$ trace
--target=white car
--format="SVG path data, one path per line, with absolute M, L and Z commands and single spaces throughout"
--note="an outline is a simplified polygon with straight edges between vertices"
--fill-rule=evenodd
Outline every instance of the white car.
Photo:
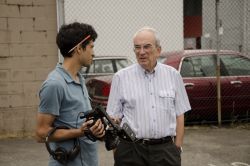
M 93 58 L 93 62 L 90 67 L 83 67 L 81 71 L 81 72 L 85 79 L 86 78 L 90 78 L 100 76 L 112 75 L 121 69 L 130 65 L 132 62 L 128 57 L 124 56 L 96 56 Z

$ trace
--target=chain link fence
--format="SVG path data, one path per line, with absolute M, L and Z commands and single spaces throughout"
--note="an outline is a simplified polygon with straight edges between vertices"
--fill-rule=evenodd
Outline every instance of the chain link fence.
M 164 50 L 178 50 L 183 48 L 183 9 L 182 0 L 171 1 L 169 0 L 160 0 L 156 1 L 146 0 L 129 1 L 119 0 L 100 1 L 94 0 L 65 0 L 64 3 L 65 23 L 69 23 L 75 21 L 85 22 L 91 24 L 96 30 L 99 36 L 95 43 L 95 51 L 96 55 L 122 55 L 131 57 L 134 60 L 133 46 L 132 39 L 135 32 L 144 26 L 149 26 L 154 27 L 158 31 L 161 38 L 161 43 Z
M 192 111 L 189 112 L 191 121 L 198 118 L 199 122 L 215 121 L 219 121 L 217 107 L 221 107 L 221 113 L 219 113 L 219 117 L 223 120 L 235 121 L 241 119 L 245 120 L 250 118 L 250 63 L 249 57 L 250 47 L 250 0 L 159 0 L 155 1 L 149 0 L 124 1 L 120 0 L 111 0 L 107 1 L 101 0 L 57 0 L 63 5 L 63 10 L 60 10 L 61 16 L 61 24 L 76 21 L 88 23 L 94 26 L 100 36 L 95 43 L 95 51 L 96 55 L 122 55 L 129 56 L 136 63 L 135 56 L 133 52 L 133 44 L 132 39 L 135 32 L 140 28 L 144 26 L 149 26 L 153 27 L 159 32 L 162 46 L 163 52 L 170 52 L 182 50 L 194 50 L 189 52 L 198 56 L 181 59 L 181 66 L 176 67 L 180 71 L 183 77 L 192 107 Z M 226 55 L 218 59 L 216 50 L 231 50 L 228 52 L 220 52 Z M 215 50 L 212 54 L 204 51 L 209 49 Z M 246 57 L 238 57 L 240 52 L 246 55 Z M 218 67 L 221 69 L 218 73 Z M 189 65 L 190 69 L 186 69 Z M 218 82 L 217 76 L 220 78 Z M 221 97 L 221 100 L 216 100 Z M 182 70 L 185 70 L 184 74 Z
M 220 34 L 221 32 L 220 44 L 221 42 L 220 48 L 222 49 L 233 50 L 248 53 L 250 48 L 249 38 L 250 28 L 250 0 L 240 0 L 236 1 L 232 0 L 220 0 L 219 3 L 218 12 L 219 16 L 218 20 L 221 27 Z M 216 0 L 209 1 L 203 0 L 203 4 L 202 8 L 203 10 L 202 14 L 203 20 L 203 31 L 202 48 L 212 48 L 216 49 L 216 10 Z

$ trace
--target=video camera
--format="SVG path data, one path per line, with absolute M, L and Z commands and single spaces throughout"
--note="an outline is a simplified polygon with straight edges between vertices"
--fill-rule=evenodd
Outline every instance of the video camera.
M 134 142 L 136 138 L 135 135 L 135 134 L 127 123 L 124 123 L 122 127 L 121 127 L 117 124 L 115 124 L 111 118 L 106 112 L 103 108 L 102 106 L 96 106 L 94 110 L 85 115 L 80 117 L 81 118 L 86 118 L 87 120 L 91 120 L 91 118 L 94 122 L 91 124 L 95 124 L 95 122 L 99 119 L 101 119 L 105 129 L 105 134 L 104 138 L 99 138 L 95 137 L 89 129 L 86 133 L 86 135 L 90 140 L 94 141 L 98 140 L 102 140 L 104 139 L 106 148 L 107 150 L 111 150 L 115 148 L 119 143 L 119 138 L 120 138 Z

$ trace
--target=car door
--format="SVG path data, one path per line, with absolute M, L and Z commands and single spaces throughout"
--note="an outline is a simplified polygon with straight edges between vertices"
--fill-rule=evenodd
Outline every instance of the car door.
M 211 55 L 199 55 L 183 58 L 181 64 L 180 69 L 179 69 L 184 81 L 185 86 L 189 99 L 192 109 L 188 116 L 190 120 L 194 119 L 201 120 L 212 120 L 216 119 L 216 110 L 217 106 L 216 101 L 216 92 L 215 61 L 214 57 Z
M 233 120 L 236 118 L 238 118 L 246 116 L 250 113 L 250 107 L 249 103 L 250 99 L 250 59 L 246 57 L 238 55 L 232 55 L 228 54 L 226 55 L 220 56 L 221 63 L 221 67 L 222 71 L 224 70 L 225 72 L 220 72 L 222 73 L 221 82 L 222 107 L 222 111 L 224 111 L 224 117 L 221 118 L 226 119 Z

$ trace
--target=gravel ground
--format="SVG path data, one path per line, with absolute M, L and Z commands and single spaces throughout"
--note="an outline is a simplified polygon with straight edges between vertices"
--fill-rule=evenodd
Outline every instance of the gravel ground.
M 182 154 L 182 165 L 185 166 L 250 166 L 250 122 L 245 124 L 237 124 L 224 126 L 220 127 L 212 126 L 187 126 L 185 129 L 185 136 L 184 143 L 183 147 L 184 151 Z M 3 139 L 0 139 L 0 166 L 47 166 L 48 154 L 44 144 L 37 143 L 31 138 L 7 138 Z M 113 155 L 112 151 L 105 151 L 104 143 L 99 142 L 99 156 L 100 166 L 109 166 L 113 165 Z

